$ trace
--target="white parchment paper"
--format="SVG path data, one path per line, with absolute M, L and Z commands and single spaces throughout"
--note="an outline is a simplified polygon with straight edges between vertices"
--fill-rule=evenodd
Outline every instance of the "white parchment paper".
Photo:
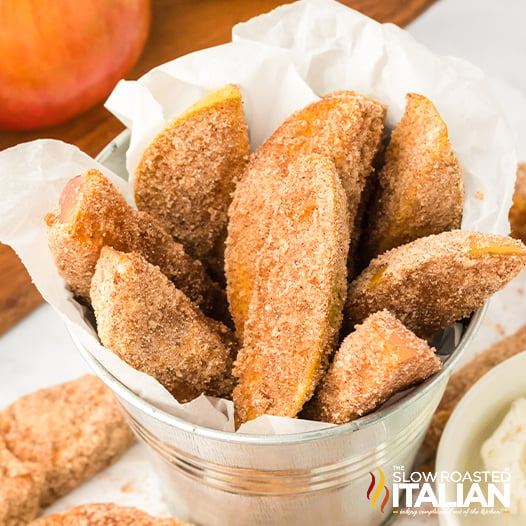
M 406 93 L 412 91 L 424 94 L 434 102 L 447 124 L 452 143 L 464 170 L 466 193 L 463 228 L 505 234 L 509 231 L 507 216 L 513 191 L 516 163 L 512 139 L 479 71 L 461 60 L 435 56 L 396 26 L 379 24 L 333 0 L 304 0 L 281 8 L 234 27 L 232 43 L 190 54 L 156 68 L 138 81 L 121 81 L 107 101 L 107 107 L 131 129 L 131 145 L 127 155 L 127 166 L 131 175 L 143 149 L 170 119 L 205 94 L 227 83 L 236 83 L 241 87 L 252 149 L 256 148 L 290 113 L 323 95 L 336 89 L 351 89 L 380 99 L 389 106 L 388 125 L 394 125 L 403 113 Z M 43 216 L 54 207 L 65 184 L 72 177 L 90 168 L 98 167 L 131 199 L 130 185 L 71 145 L 49 140 L 23 144 L 0 153 L 0 240 L 12 246 L 21 257 L 44 298 L 57 310 L 77 339 L 115 376 L 142 397 L 169 412 L 197 424 L 224 430 L 233 430 L 231 403 L 202 396 L 189 404 L 180 405 L 153 379 L 131 368 L 101 346 L 93 329 L 85 320 L 82 308 L 74 301 L 65 283 L 57 274 L 47 243 Z M 257 433 L 291 433 L 327 425 L 297 420 L 264 417 L 250 423 L 243 431 Z

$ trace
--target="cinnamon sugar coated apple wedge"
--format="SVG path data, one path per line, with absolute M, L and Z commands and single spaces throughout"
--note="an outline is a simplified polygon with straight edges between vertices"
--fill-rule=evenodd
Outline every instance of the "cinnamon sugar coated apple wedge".
M 70 180 L 64 189 L 56 209 L 45 217 L 48 228 L 48 243 L 59 273 L 69 284 L 75 294 L 88 301 L 91 281 L 101 249 L 105 244 L 123 252 L 135 251 L 141 254 L 151 263 L 159 266 L 170 280 L 202 308 L 205 313 L 223 319 L 227 310 L 226 297 L 222 290 L 206 273 L 201 263 L 191 258 L 151 216 L 130 206 L 112 182 L 97 170 L 91 170 Z
M 233 386 L 231 372 L 236 346 L 232 333 L 222 324 L 205 316 L 185 294 L 176 288 L 157 267 L 147 262 L 141 255 L 134 253 L 125 254 L 108 247 L 103 247 L 92 282 L 90 295 L 97 322 L 97 332 L 104 346 L 113 352 L 132 367 L 153 377 L 160 383 L 180 402 L 190 401 L 202 393 L 220 397 L 229 397 Z
M 511 229 L 511 236 L 517 239 L 521 239 L 526 244 L 526 163 L 520 163 L 518 167 L 512 206 L 509 212 L 509 218 Z
M 89 480 L 97 473 L 115 462 L 135 441 L 134 435 L 121 414 L 111 392 L 99 379 L 92 375 L 87 375 L 60 385 L 48 387 L 22 397 L 0 411 L 0 523 L 4 526 L 22 526 L 36 517 L 43 509 L 81 484 Z
M 289 164 L 298 161 L 303 155 L 316 154 L 324 157 L 335 165 L 338 176 L 346 193 L 349 216 L 349 224 L 353 226 L 361 194 L 371 169 L 371 163 L 380 143 L 386 107 L 376 101 L 349 91 L 341 91 L 326 96 L 291 115 L 277 129 L 252 155 L 246 172 L 236 188 L 229 212 L 228 234 L 225 255 L 225 268 L 227 279 L 227 294 L 238 337 L 241 341 L 257 274 L 256 270 L 259 253 L 267 239 L 274 206 L 275 195 L 283 180 L 287 178 Z
M 145 150 L 135 172 L 135 198 L 138 208 L 153 215 L 175 239 L 183 244 L 190 255 L 201 260 L 216 280 L 224 280 L 224 246 L 227 224 L 227 212 L 235 186 L 245 168 L 249 154 L 248 133 L 243 114 L 243 105 L 240 91 L 237 86 L 229 84 L 207 95 L 169 123 Z
M 317 155 L 310 155 L 291 163 L 280 188 L 274 197 L 274 204 L 266 240 L 259 252 L 254 287 L 245 328 L 244 343 L 238 355 L 234 371 L 238 381 L 233 394 L 236 425 L 266 414 L 294 417 L 311 396 L 327 364 L 328 355 L 334 349 L 340 325 L 346 289 L 346 263 L 349 240 L 349 226 L 346 196 L 332 161 Z
M 425 341 L 417 337 L 410 331 L 388 311 L 381 311 L 371 315 L 344 339 L 318 389 L 305 411 L 306 415 L 316 420 L 338 424 L 345 423 L 373 411 L 393 395 L 411 386 L 424 380 L 441 369 L 441 362 Z
M 378 174 L 378 185 L 368 213 L 368 224 L 364 247 L 369 260 L 386 251 L 419 238 L 449 230 L 460 228 L 464 201 L 463 175 L 459 162 L 451 146 L 446 125 L 431 101 L 422 95 L 409 92 L 404 115 L 392 133 L 385 155 L 385 162 Z
M 10 449 L 0 434 L 0 482 L 0 524 L 7 526 L 22 526 L 38 515 L 41 510 L 40 503 L 40 490 L 44 483 L 44 474 L 40 471 L 35 469 L 37 464 L 20 460 Z
M 49 515 L 36 520 L 30 523 L 30 526 L 191 526 L 190 524 L 177 519 L 167 518 L 160 518 L 152 516 L 136 508 L 120 506 L 112 503 L 94 503 L 77 506 L 65 512 Z
M 429 339 L 438 331 L 466 316 L 479 307 L 492 295 L 507 284 L 526 266 L 526 246 L 521 242 L 505 236 L 461 230 L 455 230 L 419 239 L 391 250 L 374 259 L 370 264 L 349 286 L 345 314 L 349 324 L 360 323 L 373 313 L 383 309 L 389 310 L 411 330 L 420 337 Z

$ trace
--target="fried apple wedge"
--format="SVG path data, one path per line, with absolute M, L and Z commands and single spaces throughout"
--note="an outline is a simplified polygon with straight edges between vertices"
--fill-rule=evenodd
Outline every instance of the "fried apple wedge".
M 107 245 L 124 252 L 138 252 L 151 263 L 160 267 L 163 273 L 207 314 L 223 320 L 228 308 L 224 291 L 207 275 L 202 264 L 188 255 L 181 244 L 174 241 L 155 219 L 143 212 L 139 212 L 126 202 L 123 196 L 110 180 L 97 170 L 91 170 L 70 180 L 64 189 L 56 209 L 45 217 L 48 228 L 48 243 L 59 273 L 70 285 L 75 295 L 89 301 L 89 292 L 92 278 L 101 249 Z
M 344 339 L 318 389 L 304 412 L 311 419 L 338 424 L 343 424 L 373 411 L 392 396 L 424 380 L 441 369 L 441 362 L 426 342 L 415 335 L 390 313 L 384 310 L 371 315 Z
M 391 250 L 374 259 L 370 264 L 349 286 L 345 312 L 346 320 L 350 324 L 360 323 L 376 311 L 387 309 L 419 337 L 429 339 L 438 331 L 469 314 L 510 281 L 526 266 L 526 246 L 521 242 L 505 236 L 462 230 L 455 230 L 419 239 Z
M 526 244 L 526 163 L 519 163 L 518 167 L 512 206 L 509 212 L 509 218 L 511 229 L 511 236 L 517 239 L 521 239 Z
M 347 197 L 350 225 L 353 225 L 361 194 L 371 169 L 371 163 L 380 143 L 386 107 L 376 101 L 349 91 L 341 91 L 326 96 L 295 113 L 284 121 L 270 137 L 252 155 L 246 172 L 236 188 L 229 212 L 228 234 L 225 255 L 225 268 L 227 279 L 227 294 L 238 337 L 241 341 L 256 278 L 256 267 L 258 255 L 266 241 L 272 216 L 275 196 L 282 182 L 288 175 L 288 165 L 311 153 L 321 155 L 334 163 Z
M 4 526 L 22 526 L 32 520 L 48 506 L 115 462 L 136 440 L 120 411 L 112 394 L 98 378 L 92 375 L 86 375 L 72 381 L 44 388 L 24 396 L 0 411 L 0 523 Z
M 385 162 L 378 174 L 377 190 L 369 207 L 367 233 L 364 237 L 367 261 L 388 250 L 422 237 L 460 228 L 463 210 L 464 190 L 462 168 L 451 146 L 446 125 L 431 101 L 422 95 L 409 92 L 404 115 L 392 133 L 385 155 Z
M 188 402 L 203 393 L 213 396 L 229 397 L 234 386 L 231 371 L 236 349 L 234 336 L 224 325 L 205 316 L 187 296 L 173 285 L 157 266 L 150 264 L 141 255 L 134 253 L 126 254 L 105 246 L 101 252 L 92 281 L 90 295 L 97 322 L 98 334 L 104 346 L 113 352 L 132 367 L 153 377 L 160 383 L 180 402 Z
M 266 414 L 294 417 L 311 396 L 325 368 L 329 353 L 334 349 L 341 321 L 346 289 L 346 263 L 349 240 L 349 226 L 346 196 L 332 161 L 322 156 L 310 155 L 291 164 L 278 194 L 274 197 L 275 205 L 266 241 L 259 253 L 256 279 L 245 328 L 245 339 L 235 364 L 234 375 L 239 378 L 233 394 L 236 425 Z
M 31 522 L 29 526 L 191 526 L 190 524 L 176 519 L 168 518 L 159 518 L 150 515 L 141 510 L 131 507 L 118 506 L 112 503 L 94 503 L 77 506 L 65 512 L 53 514 L 43 517 Z
M 26 463 L 19 459 L 10 450 L 0 434 L 0 479 L 2 483 L 0 487 L 0 524 L 7 526 L 23 526 L 39 514 L 41 509 L 39 501 L 40 497 L 40 489 L 44 484 L 44 474 L 39 470 L 35 470 L 36 464 Z
M 241 92 L 237 86 L 229 84 L 206 96 L 173 120 L 153 141 L 145 150 L 135 172 L 134 188 L 137 207 L 155 217 L 170 234 L 183 245 L 190 255 L 201 260 L 216 280 L 224 281 L 224 247 L 227 225 L 227 212 L 235 186 L 246 166 L 249 150 L 247 126 L 244 120 Z

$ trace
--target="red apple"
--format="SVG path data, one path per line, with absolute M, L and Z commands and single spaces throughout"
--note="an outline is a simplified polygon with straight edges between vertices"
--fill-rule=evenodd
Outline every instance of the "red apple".
M 150 0 L 1 0 L 0 5 L 0 129 L 32 129 L 58 124 L 86 110 L 107 96 L 120 78 L 127 74 L 137 59 L 145 44 L 150 23 L 151 11 Z

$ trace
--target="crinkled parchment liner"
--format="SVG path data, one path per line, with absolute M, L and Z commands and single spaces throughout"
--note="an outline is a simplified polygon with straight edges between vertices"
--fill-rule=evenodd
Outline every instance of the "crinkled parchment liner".
M 380 24 L 332 0 L 304 0 L 281 8 L 234 27 L 232 43 L 192 53 L 156 68 L 136 82 L 121 81 L 107 101 L 107 107 L 131 129 L 131 145 L 127 155 L 128 170 L 132 174 L 143 149 L 168 120 L 205 94 L 227 83 L 236 83 L 241 87 L 252 149 L 256 148 L 286 116 L 322 95 L 338 89 L 350 89 L 381 100 L 388 106 L 388 125 L 393 126 L 403 114 L 406 92 L 421 92 L 433 101 L 447 124 L 451 141 L 463 167 L 466 193 L 463 228 L 505 234 L 509 231 L 507 217 L 513 190 L 516 162 L 512 139 L 497 108 L 488 92 L 481 71 L 457 59 L 436 56 L 396 26 Z M 86 320 L 83 310 L 73 299 L 68 287 L 58 275 L 47 245 L 43 216 L 54 207 L 65 184 L 72 176 L 94 167 L 100 168 L 132 201 L 129 183 L 72 146 L 55 141 L 42 140 L 20 145 L 0 153 L 0 180 L 2 184 L 0 199 L 0 240 L 15 247 L 43 296 L 63 318 L 77 340 L 87 349 L 117 378 L 140 396 L 157 406 L 190 422 L 222 430 L 233 430 L 231 402 L 202 396 L 187 404 L 179 405 L 164 388 L 149 376 L 134 370 L 101 346 L 93 327 Z M 250 423 L 243 431 L 257 433 L 299 432 L 327 425 L 297 420 L 265 417 Z

